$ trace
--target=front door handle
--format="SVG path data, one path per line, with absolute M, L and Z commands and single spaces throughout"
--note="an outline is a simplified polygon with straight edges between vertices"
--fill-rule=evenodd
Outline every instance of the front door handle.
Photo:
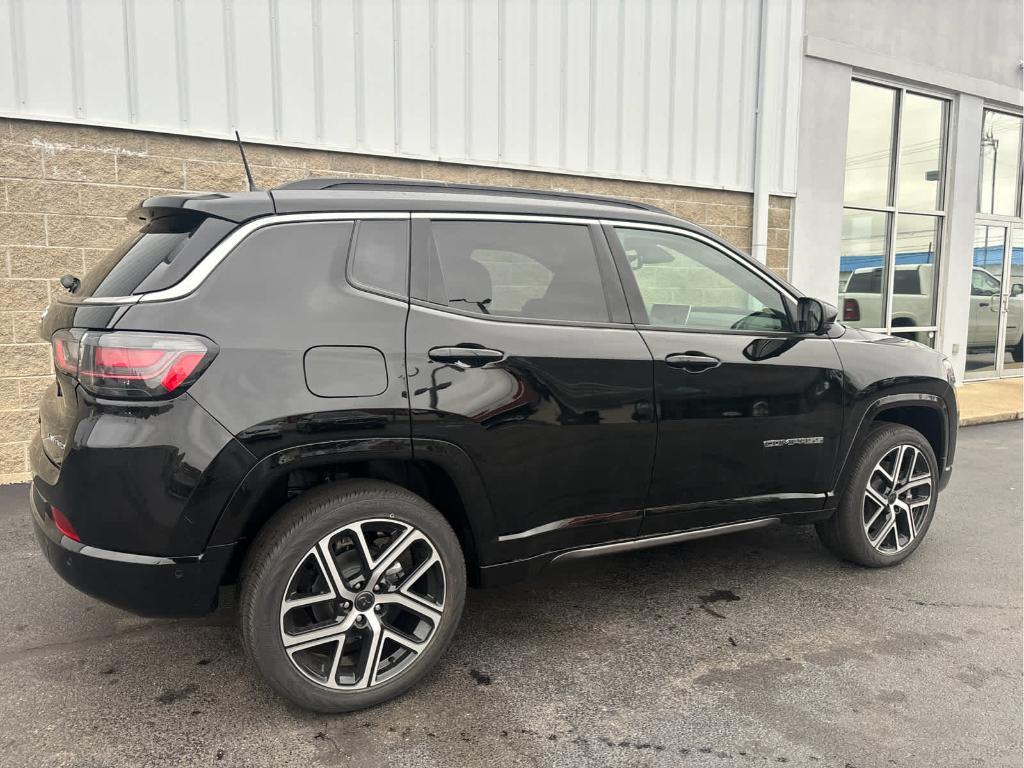
M 428 357 L 433 361 L 453 365 L 464 368 L 471 367 L 480 367 L 490 362 L 494 362 L 504 358 L 504 353 L 498 350 L 474 347 L 451 346 L 453 347 L 436 347 L 428 350 Z
M 715 357 L 706 355 L 702 353 L 690 351 L 692 352 L 670 354 L 665 357 L 665 362 L 670 366 L 680 368 L 691 373 L 699 373 L 716 368 L 721 365 L 721 360 Z

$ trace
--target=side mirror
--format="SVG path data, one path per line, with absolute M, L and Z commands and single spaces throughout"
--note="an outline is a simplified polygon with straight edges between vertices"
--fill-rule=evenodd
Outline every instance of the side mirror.
M 838 311 L 836 307 L 820 300 L 808 297 L 798 298 L 796 330 L 801 333 L 821 334 L 834 324 Z
M 1024 294 L 1024 284 L 1016 283 L 1011 285 L 1011 296 L 1019 296 Z

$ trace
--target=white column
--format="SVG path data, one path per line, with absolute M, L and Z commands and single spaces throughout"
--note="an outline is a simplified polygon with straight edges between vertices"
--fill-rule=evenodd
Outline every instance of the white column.
M 849 66 L 806 56 L 803 62 L 796 199 L 793 212 L 790 281 L 806 294 L 833 303 L 838 302 L 846 142 L 848 123 L 850 84 L 852 71 Z
M 947 205 L 945 246 L 940 273 L 941 312 L 938 320 L 940 348 L 953 361 L 960 383 L 965 379 L 966 347 L 970 306 L 969 294 L 973 261 L 974 236 L 980 157 L 983 103 L 980 98 L 961 93 L 954 100 L 949 133 L 951 145 L 950 164 L 946 177 L 947 189 Z

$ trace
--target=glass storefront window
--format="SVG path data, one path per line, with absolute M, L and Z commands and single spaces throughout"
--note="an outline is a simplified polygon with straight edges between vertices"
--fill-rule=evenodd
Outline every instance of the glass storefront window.
M 989 110 L 984 111 L 981 147 L 981 172 L 979 176 L 979 213 L 984 213 L 1009 216 L 1020 215 L 1021 173 L 1021 147 L 1022 117 Z
M 980 224 L 976 226 L 969 291 L 969 314 L 966 357 L 966 378 L 985 378 L 1001 374 L 1018 375 L 1024 365 L 1024 229 L 1018 224 L 1004 223 Z
M 894 242 L 895 263 L 893 280 L 892 327 L 929 326 L 935 324 L 937 273 L 937 255 L 940 233 L 940 222 L 937 216 L 901 214 L 897 217 Z
M 840 266 L 839 308 L 843 322 L 853 326 L 875 328 L 884 326 L 884 294 L 887 283 L 886 268 L 888 213 L 851 209 L 845 209 L 843 215 L 843 227 Z
M 946 143 L 949 110 L 947 100 L 894 87 L 854 80 L 851 85 L 839 291 L 840 315 L 846 324 L 881 330 L 934 345 L 943 214 Z
M 907 93 L 903 101 L 901 115 L 899 164 L 899 195 L 898 206 L 904 210 L 925 211 L 941 210 L 942 206 L 942 191 L 944 147 L 944 134 L 946 103 L 942 100 L 911 93 Z
M 887 206 L 890 200 L 891 166 L 894 130 L 895 100 L 896 92 L 892 89 L 853 80 L 851 84 L 850 109 L 848 127 L 844 199 L 847 205 L 860 206 Z

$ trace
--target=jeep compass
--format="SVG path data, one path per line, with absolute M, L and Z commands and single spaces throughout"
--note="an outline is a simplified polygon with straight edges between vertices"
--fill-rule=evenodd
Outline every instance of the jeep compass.
M 42 316 L 41 335 L 51 342 L 56 378 L 40 404 L 40 429 L 32 444 L 31 516 L 41 547 L 57 572 L 77 589 L 132 612 L 162 616 L 200 615 L 215 609 L 221 587 L 237 584 L 242 643 L 253 665 L 277 692 L 304 708 L 332 713 L 374 705 L 407 690 L 435 664 L 456 631 L 468 585 L 485 586 L 525 578 L 556 562 L 781 524 L 814 524 L 827 549 L 867 568 L 896 565 L 922 544 L 952 467 L 958 420 L 952 373 L 943 356 L 917 343 L 842 326 L 833 307 L 801 293 L 709 232 L 651 206 L 600 197 L 444 184 L 316 179 L 261 192 L 154 197 L 130 214 L 140 232 L 81 278 L 65 276 L 63 291 Z

